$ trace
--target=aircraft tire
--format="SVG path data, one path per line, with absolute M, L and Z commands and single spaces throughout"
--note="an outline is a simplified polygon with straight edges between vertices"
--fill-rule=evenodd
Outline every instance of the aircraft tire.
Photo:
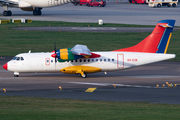
M 33 13 L 34 16 L 39 15 L 43 14 L 42 13 L 41 10 L 36 11 L 38 10 L 34 10 Z
M 12 14 L 12 12 L 10 11 L 4 11 L 3 14 L 3 16 L 11 16 Z
M 3 16 L 7 16 L 8 14 L 7 10 L 6 12 L 5 10 L 3 13 Z
M 6 11 L 8 12 L 8 16 L 11 16 L 12 14 L 12 12 L 10 11 Z
M 14 77 L 19 77 L 19 75 L 14 74 Z
M 86 78 L 87 76 L 87 74 L 85 72 L 84 74 L 80 76 L 83 78 Z

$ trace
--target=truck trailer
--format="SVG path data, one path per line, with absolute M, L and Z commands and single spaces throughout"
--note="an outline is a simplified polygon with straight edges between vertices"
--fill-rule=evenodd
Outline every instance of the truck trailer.
M 178 0 L 146 0 L 146 3 L 148 3 L 149 7 L 156 7 L 160 8 L 161 6 L 165 6 L 169 7 L 173 6 L 171 7 L 176 7 L 178 2 Z

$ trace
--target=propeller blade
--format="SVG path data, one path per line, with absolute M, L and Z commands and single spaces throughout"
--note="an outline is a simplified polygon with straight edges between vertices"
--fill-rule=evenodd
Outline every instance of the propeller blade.
M 55 54 L 53 54 L 55 58 L 55 64 L 57 62 L 56 57 L 57 59 L 56 48 L 56 42 L 54 42 L 54 48 Z

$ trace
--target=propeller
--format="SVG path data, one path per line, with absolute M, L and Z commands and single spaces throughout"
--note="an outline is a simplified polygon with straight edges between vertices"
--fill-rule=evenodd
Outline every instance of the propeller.
M 51 51 L 55 53 L 50 56 L 53 57 L 55 58 L 55 64 L 57 62 L 56 57 L 57 59 L 56 47 L 56 43 L 54 41 L 54 51 Z
M 55 64 L 57 62 L 56 57 L 57 59 L 56 48 L 56 42 L 54 42 L 54 46 L 55 54 Z

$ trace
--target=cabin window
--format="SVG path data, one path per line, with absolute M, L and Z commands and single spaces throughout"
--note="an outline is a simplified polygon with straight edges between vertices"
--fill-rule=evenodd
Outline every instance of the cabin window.
M 70 61 L 73 62 L 73 60 Z
M 92 59 L 92 62 L 94 62 L 94 59 Z
M 102 62 L 102 59 L 99 60 Z
M 104 59 L 104 62 L 106 62 L 106 59 Z
M 95 60 L 98 62 L 98 59 Z
M 86 62 L 86 59 L 84 59 L 84 62 Z
M 114 61 L 114 59 L 111 60 Z
M 80 62 L 82 62 L 81 58 L 79 61 Z
M 90 59 L 88 59 L 88 62 L 90 62 Z
M 49 60 L 47 58 L 47 63 L 49 63 Z
M 110 59 L 107 60 L 110 62 Z
M 74 61 L 77 62 L 77 60 Z

